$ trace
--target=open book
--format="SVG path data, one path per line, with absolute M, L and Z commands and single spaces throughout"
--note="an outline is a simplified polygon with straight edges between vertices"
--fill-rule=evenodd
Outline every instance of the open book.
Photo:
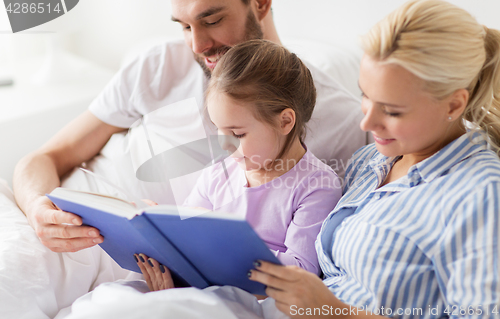
M 278 260 L 254 231 L 244 218 L 227 213 L 197 210 L 167 205 L 153 206 L 140 209 L 130 203 L 120 199 L 103 195 L 61 188 L 57 188 L 47 195 L 60 209 L 81 216 L 84 224 L 92 226 L 100 230 L 104 240 L 100 245 L 122 268 L 141 273 L 132 255 L 143 253 L 169 268 L 175 277 L 179 277 L 189 285 L 200 288 L 204 288 L 213 285 L 229 285 L 238 287 L 251 293 L 265 295 L 265 285 L 248 280 L 247 274 L 256 259 L 281 264 Z

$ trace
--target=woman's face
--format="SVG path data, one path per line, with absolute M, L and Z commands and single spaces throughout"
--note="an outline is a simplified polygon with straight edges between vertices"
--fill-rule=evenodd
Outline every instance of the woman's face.
M 362 92 L 362 110 L 365 115 L 360 125 L 361 129 L 372 133 L 376 144 L 377 150 L 384 155 L 390 157 L 401 155 L 415 157 L 417 162 L 431 156 L 449 142 L 448 132 L 450 127 L 449 112 L 450 99 L 437 100 L 424 90 L 424 82 L 420 79 L 402 67 L 394 64 L 384 64 L 370 57 L 365 54 L 361 63 L 359 85 Z
M 235 138 L 230 138 L 220 139 L 223 143 L 222 147 L 230 153 L 232 158 L 237 162 L 241 168 L 247 171 L 266 169 L 276 158 L 279 154 L 280 148 L 284 142 L 284 138 L 278 135 L 276 131 L 269 124 L 261 122 L 255 118 L 251 110 L 251 106 L 244 105 L 240 102 L 222 93 L 215 92 L 208 95 L 207 102 L 207 108 L 211 120 L 217 128 L 220 135 L 231 136 Z

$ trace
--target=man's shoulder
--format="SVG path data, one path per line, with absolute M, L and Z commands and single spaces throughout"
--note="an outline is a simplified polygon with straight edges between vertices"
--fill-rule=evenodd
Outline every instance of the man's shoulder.
M 334 92 L 338 94 L 343 95 L 347 98 L 359 104 L 359 99 L 357 98 L 338 81 L 336 79 L 309 62 L 303 59 L 304 64 L 307 66 L 310 71 L 314 81 L 319 96 L 323 93 L 329 93 Z
M 190 48 L 185 44 L 184 40 L 180 39 L 163 39 L 165 40 L 156 41 L 155 44 L 151 44 L 145 47 L 141 52 L 141 57 L 144 58 L 153 57 L 161 55 L 168 53 L 176 55 L 179 54 L 183 54 L 191 52 Z
M 202 99 L 203 93 L 206 83 L 206 78 L 200 66 L 193 57 L 193 53 L 183 40 L 165 40 L 143 51 L 130 66 L 131 70 L 129 79 L 138 86 L 137 90 L 138 96 L 142 96 L 146 91 L 148 96 L 154 96 L 154 99 L 169 104 L 175 103 L 194 96 L 198 99 L 197 103 L 203 103 Z
M 131 64 L 140 65 L 141 69 L 147 69 L 154 73 L 161 72 L 166 68 L 172 69 L 183 70 L 182 72 L 197 65 L 193 57 L 193 54 L 190 48 L 185 44 L 184 40 L 178 39 L 172 39 L 168 40 L 165 40 L 150 46 L 144 49 L 132 60 Z
M 192 50 L 188 47 L 183 39 L 169 39 L 171 40 L 166 40 L 162 43 L 160 43 L 152 48 L 155 51 L 161 54 L 168 54 L 174 57 L 188 57 L 191 62 L 195 62 L 193 58 L 193 54 Z
M 341 121 L 344 122 L 354 118 L 355 126 L 358 126 L 363 115 L 361 111 L 361 102 L 359 98 L 354 96 L 354 95 L 334 78 L 317 67 L 305 61 L 304 62 L 309 69 L 313 78 L 317 94 L 316 109 L 316 114 L 324 113 L 326 112 L 330 117 L 333 116 L 332 120 L 335 121 L 331 124 Z
M 363 114 L 361 110 L 361 101 L 357 98 L 334 79 L 306 61 L 303 61 L 309 69 L 313 78 L 317 93 L 316 105 L 313 112 L 311 119 L 308 123 L 308 131 L 305 142 L 310 148 L 313 154 L 333 168 L 337 172 L 339 176 L 343 177 L 348 160 L 355 151 L 366 144 L 368 135 L 359 128 L 359 124 L 363 118 Z

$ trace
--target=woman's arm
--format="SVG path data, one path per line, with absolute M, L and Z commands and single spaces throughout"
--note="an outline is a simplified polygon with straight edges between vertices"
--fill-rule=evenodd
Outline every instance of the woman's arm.
M 474 315 L 483 318 L 498 318 L 500 310 L 500 274 L 499 257 L 500 237 L 498 231 L 500 227 L 500 206 L 499 202 L 500 182 L 495 182 L 479 188 L 456 204 L 450 215 L 445 216 L 446 225 L 443 229 L 439 243 L 432 254 L 433 264 L 441 292 L 445 299 L 446 305 L 444 310 L 446 314 L 453 318 L 469 317 Z
M 255 262 L 256 269 L 249 272 L 249 279 L 262 283 L 267 286 L 266 292 L 268 296 L 275 299 L 276 307 L 282 312 L 292 317 L 323 318 L 333 317 L 338 318 L 381 318 L 383 317 L 368 313 L 364 310 L 346 304 L 340 301 L 323 283 L 317 276 L 298 267 L 277 265 L 262 261 Z

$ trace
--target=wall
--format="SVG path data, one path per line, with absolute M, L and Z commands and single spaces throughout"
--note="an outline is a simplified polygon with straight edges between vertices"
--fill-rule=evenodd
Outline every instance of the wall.
M 357 37 L 367 32 L 371 26 L 405 2 L 407 0 L 385 0 L 381 1 L 367 0 L 326 0 L 322 1 L 314 0 L 305 1 L 301 0 L 274 0 L 275 19 L 280 36 L 289 36 L 308 37 L 333 43 L 356 42 Z M 468 10 L 481 23 L 493 28 L 500 29 L 500 0 L 449 0 L 449 2 Z
M 37 32 L 46 31 L 55 31 L 64 38 L 64 43 L 69 50 L 106 67 L 116 70 L 124 53 L 142 41 L 157 37 L 182 37 L 181 28 L 170 20 L 171 12 L 169 0 L 81 0 L 76 8 L 60 18 L 34 29 L 23 35 L 16 35 L 14 57 L 43 53 L 43 38 L 51 35 Z M 386 0 L 382 1 L 366 0 L 274 0 L 273 9 L 278 31 L 282 37 L 303 37 L 331 43 L 356 43 L 357 36 L 366 32 L 372 25 L 406 0 Z M 460 6 L 472 13 L 480 22 L 488 26 L 500 29 L 500 0 L 450 0 L 450 2 Z M 7 33 L 2 33 L 8 26 L 5 12 L 0 11 L 0 58 L 7 54 L 1 50 L 6 44 Z
M 106 66 L 117 68 L 120 62 L 115 58 L 139 41 L 149 37 L 165 36 L 182 37 L 181 27 L 170 20 L 171 12 L 169 0 L 82 0 L 79 5 L 91 19 L 85 20 L 85 27 L 77 36 L 77 43 L 74 47 L 75 51 Z M 357 36 L 366 33 L 372 25 L 381 19 L 388 13 L 407 1 L 403 0 L 386 0 L 382 1 L 366 0 L 274 0 L 273 9 L 275 19 L 279 34 L 283 37 L 298 37 L 311 38 L 332 43 L 356 43 Z M 500 29 L 500 20 L 497 16 L 500 12 L 500 0 L 452 0 L 451 2 L 464 8 L 470 12 L 482 23 L 492 27 Z

